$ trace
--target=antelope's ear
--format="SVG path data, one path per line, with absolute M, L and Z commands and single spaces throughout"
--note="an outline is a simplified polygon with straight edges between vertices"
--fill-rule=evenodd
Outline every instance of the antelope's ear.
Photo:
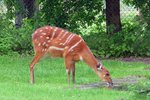
M 102 70 L 102 64 L 99 63 L 97 66 L 97 70 L 100 71 Z

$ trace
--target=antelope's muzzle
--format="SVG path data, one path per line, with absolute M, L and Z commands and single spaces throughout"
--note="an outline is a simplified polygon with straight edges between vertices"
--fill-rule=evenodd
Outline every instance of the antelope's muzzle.
M 113 83 L 111 82 L 106 83 L 109 85 L 107 86 L 112 88 L 113 87 Z

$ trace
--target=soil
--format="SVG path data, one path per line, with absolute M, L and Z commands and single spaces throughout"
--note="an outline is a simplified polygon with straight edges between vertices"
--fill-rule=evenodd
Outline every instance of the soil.
M 127 85 L 131 84 L 129 85 L 135 84 L 140 80 L 145 78 L 143 77 L 133 76 L 130 76 L 126 77 L 117 79 L 113 79 L 113 89 L 122 90 L 124 88 L 125 91 L 125 85 L 126 85 L 129 84 Z M 97 82 L 93 83 L 80 85 L 79 84 L 78 88 L 83 89 L 97 88 L 108 87 L 106 82 Z
M 140 57 L 127 57 L 125 58 L 120 58 L 118 59 L 123 61 L 130 62 L 141 62 L 145 63 L 150 64 L 150 58 L 148 57 L 142 57 L 144 58 Z

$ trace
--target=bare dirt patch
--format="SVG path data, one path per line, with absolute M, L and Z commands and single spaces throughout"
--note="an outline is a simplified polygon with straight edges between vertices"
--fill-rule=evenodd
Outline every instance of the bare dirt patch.
M 127 57 L 125 58 L 119 58 L 119 60 L 127 62 L 142 62 L 148 64 L 150 64 L 150 58 L 146 57 L 141 58 L 143 57 L 136 57 L 138 58 L 134 57 Z M 145 70 L 150 70 L 150 66 L 144 69 Z
M 119 89 L 119 90 L 123 88 L 123 85 L 128 84 L 128 85 L 135 84 L 140 80 L 144 78 L 141 77 L 133 76 L 130 76 L 126 77 L 117 79 L 113 79 L 113 89 Z M 98 88 L 107 87 L 107 86 L 106 82 L 94 82 L 96 83 L 85 84 L 78 86 L 78 88 L 83 89 Z
M 144 79 L 146 79 L 144 77 L 136 76 L 127 76 L 127 77 L 115 79 L 113 79 L 113 89 L 122 90 L 126 90 L 124 87 L 125 83 L 127 85 L 130 85 L 138 83 L 139 80 Z M 76 88 L 84 89 L 97 88 L 107 87 L 107 86 L 106 82 L 97 82 L 93 83 L 80 85 Z M 141 62 L 145 63 L 150 64 L 150 58 L 146 58 L 145 56 L 145 58 L 139 57 L 138 58 L 132 57 L 128 57 L 124 58 L 120 58 L 116 60 L 119 60 L 127 62 Z M 146 68 L 144 69 L 146 70 L 150 70 L 150 67 Z
M 148 57 L 126 57 L 124 58 L 119 58 L 119 60 L 129 62 L 143 62 L 149 64 L 150 64 L 150 58 Z

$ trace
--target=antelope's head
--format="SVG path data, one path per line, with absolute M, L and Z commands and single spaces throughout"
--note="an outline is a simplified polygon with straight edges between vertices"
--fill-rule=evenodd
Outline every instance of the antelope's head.
M 99 74 L 99 75 L 103 81 L 107 82 L 108 86 L 109 87 L 113 87 L 113 83 L 109 72 L 106 68 L 103 67 L 105 66 L 99 65 L 98 64 L 97 69 L 100 73 Z

